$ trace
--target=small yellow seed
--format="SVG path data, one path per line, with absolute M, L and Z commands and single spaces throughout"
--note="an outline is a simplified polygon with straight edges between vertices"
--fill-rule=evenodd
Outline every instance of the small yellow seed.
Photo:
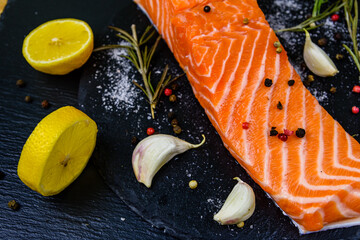
M 279 48 L 281 45 L 279 41 L 275 41 L 274 43 L 274 47 Z
M 245 227 L 244 226 L 244 222 L 243 221 L 237 224 L 238 229 L 239 228 Z
M 283 52 L 282 51 L 282 49 L 283 48 L 280 47 L 276 48 L 276 52 L 279 53 Z
M 248 18 L 244 18 L 243 20 L 243 24 L 247 25 L 249 23 L 249 19 Z
M 197 188 L 198 184 L 199 183 L 195 180 L 191 180 L 189 183 L 189 187 L 192 189 L 193 189 Z

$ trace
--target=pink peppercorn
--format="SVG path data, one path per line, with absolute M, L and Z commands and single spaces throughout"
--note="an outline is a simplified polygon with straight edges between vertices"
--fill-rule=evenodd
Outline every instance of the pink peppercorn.
M 150 127 L 147 129 L 147 134 L 149 135 L 153 135 L 155 132 L 154 128 Z
M 172 95 L 172 90 L 168 88 L 167 87 L 164 91 L 164 93 L 167 97 L 168 96 Z
M 334 21 L 338 21 L 339 19 L 339 15 L 338 14 L 334 14 L 331 16 L 331 20 Z
M 284 129 L 284 133 L 286 136 L 290 136 L 293 135 L 294 131 L 288 130 L 289 129 Z
M 245 129 L 245 130 L 249 128 L 249 123 L 247 122 L 243 122 L 242 124 L 242 128 Z
M 355 85 L 352 90 L 352 92 L 356 93 L 360 93 L 360 86 L 356 85 Z
M 280 133 L 278 136 L 279 139 L 284 142 L 287 141 L 288 137 L 285 133 Z
M 359 112 L 359 108 L 355 106 L 353 106 L 352 109 L 352 113 L 354 114 L 358 114 Z

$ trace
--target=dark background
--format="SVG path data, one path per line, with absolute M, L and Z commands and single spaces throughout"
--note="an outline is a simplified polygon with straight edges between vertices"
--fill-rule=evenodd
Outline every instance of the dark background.
M 132 211 L 105 184 L 91 161 L 77 180 L 60 194 L 53 197 L 43 197 L 27 188 L 19 179 L 16 172 L 18 160 L 24 143 L 38 122 L 49 113 L 65 105 L 78 106 L 79 82 L 84 69 L 77 70 L 65 76 L 51 76 L 37 72 L 28 65 L 21 54 L 22 42 L 25 36 L 33 29 L 44 22 L 52 19 L 69 17 L 81 19 L 89 23 L 95 33 L 95 46 L 102 44 L 103 35 L 109 31 L 104 27 L 113 23 L 113 19 L 126 19 L 126 9 L 136 9 L 131 1 L 116 0 L 98 1 L 74 1 L 66 0 L 42 1 L 10 0 L 0 20 L 0 171 L 5 172 L 5 178 L 0 181 L 0 239 L 155 239 L 172 239 L 173 237 L 154 227 Z M 347 73 L 331 80 L 319 79 L 308 88 L 313 92 L 317 89 L 328 91 L 332 85 L 338 88 L 337 96 L 329 95 L 327 100 L 320 103 L 352 134 L 357 133 L 359 126 L 358 120 L 350 112 L 351 106 L 358 103 L 358 97 L 348 93 L 357 80 L 357 72 L 349 59 L 345 59 L 339 70 Z M 360 238 L 359 227 L 353 227 L 348 229 L 304 236 L 301 238 L 322 239 Z M 301 44 L 294 44 L 293 40 L 301 39 L 298 35 L 279 35 L 286 49 L 291 49 L 289 56 L 293 64 L 301 66 Z M 270 1 L 258 1 L 265 13 L 276 17 L 272 19 L 286 21 L 285 17 L 277 16 L 276 12 L 281 11 Z M 299 237 L 285 216 L 280 222 L 268 222 L 274 226 L 287 223 L 291 228 L 287 237 L 285 229 L 281 229 L 281 238 L 293 239 Z M 15 212 L 8 208 L 7 202 L 14 199 L 21 204 L 20 210 Z M 302 19 L 307 12 L 298 15 L 294 8 L 293 12 L 285 13 L 288 17 Z M 41 101 L 45 99 L 49 100 L 51 107 L 47 109 L 41 109 Z M 26 82 L 25 88 L 18 88 L 15 83 L 20 78 Z M 33 103 L 27 103 L 23 100 L 27 94 L 33 98 Z M 275 232 L 268 232 L 267 238 L 280 238 Z M 319 31 L 314 34 L 314 41 L 326 33 Z M 303 78 L 309 73 L 305 70 L 297 67 Z M 251 233 L 252 238 L 257 238 L 257 233 L 260 229 Z M 341 50 L 332 50 L 331 55 L 341 52 L 346 53 Z M 277 208 L 276 214 L 282 214 Z M 256 191 L 262 191 L 257 186 Z M 118 16 L 119 12 L 125 16 Z

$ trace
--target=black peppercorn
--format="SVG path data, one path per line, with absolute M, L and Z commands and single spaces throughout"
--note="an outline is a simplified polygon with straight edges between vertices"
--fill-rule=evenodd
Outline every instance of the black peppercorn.
M 204 12 L 206 12 L 206 13 L 210 12 L 211 8 L 210 7 L 206 5 L 204 8 Z
M 173 127 L 173 130 L 175 134 L 180 134 L 182 131 L 181 127 L 177 125 Z
M 283 108 L 283 106 L 280 101 L 279 101 L 277 105 L 277 108 L 280 110 L 284 109 Z
M 265 86 L 267 87 L 271 87 L 273 82 L 272 81 L 271 79 L 267 78 L 265 80 Z
M 30 96 L 26 96 L 24 100 L 26 101 L 24 102 L 31 103 L 32 102 L 32 98 Z
M 171 120 L 175 118 L 175 113 L 171 111 L 169 112 L 168 113 L 168 118 Z
M 174 127 L 179 124 L 177 120 L 178 119 L 174 119 L 171 121 L 171 125 Z
M 14 200 L 12 200 L 8 202 L 8 207 L 11 209 L 15 211 L 19 209 L 20 205 Z
M 170 103 L 171 102 L 175 102 L 176 101 L 176 97 L 173 93 L 169 98 Z
M 331 87 L 329 91 L 331 92 L 329 93 L 334 93 L 332 94 L 336 93 L 336 89 L 337 91 L 336 87 Z
M 21 79 L 20 79 L 16 81 L 16 86 L 20 87 L 24 87 L 25 86 L 25 82 Z
M 279 132 L 274 129 L 271 129 L 270 132 L 270 136 L 276 136 L 278 133 Z
M 132 145 L 136 145 L 138 142 L 138 141 L 137 137 L 133 136 L 131 139 L 131 143 Z
M 296 136 L 300 138 L 303 138 L 304 137 L 306 133 L 304 129 L 300 128 L 299 127 L 296 131 Z
M 3 180 L 5 176 L 5 175 L 1 170 L 0 172 L 0 180 Z
M 288 83 L 289 86 L 293 86 L 295 83 L 295 81 L 293 80 L 289 80 Z
M 49 104 L 48 100 L 43 100 L 41 104 L 42 108 L 46 109 L 49 108 L 50 104 Z
M 171 89 L 175 91 L 178 90 L 179 86 L 179 84 L 178 83 L 174 83 L 171 85 Z

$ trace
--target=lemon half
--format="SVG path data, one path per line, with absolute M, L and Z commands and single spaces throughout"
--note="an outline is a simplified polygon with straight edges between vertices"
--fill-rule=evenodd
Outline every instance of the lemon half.
M 93 33 L 90 27 L 86 22 L 75 19 L 68 18 L 66 19 L 58 19 L 46 22 L 36 28 L 27 35 L 23 43 L 23 47 L 22 51 L 25 58 L 30 65 L 37 70 L 45 73 L 57 75 L 64 75 L 82 66 L 88 59 L 92 53 L 94 42 L 93 37 Z
M 97 129 L 96 123 L 84 113 L 73 107 L 67 106 L 59 109 L 51 113 L 41 120 L 25 143 L 20 158 L 18 166 L 18 176 L 27 186 L 45 196 L 55 195 L 59 193 L 74 181 L 78 177 L 85 167 L 94 149 L 96 143 Z

